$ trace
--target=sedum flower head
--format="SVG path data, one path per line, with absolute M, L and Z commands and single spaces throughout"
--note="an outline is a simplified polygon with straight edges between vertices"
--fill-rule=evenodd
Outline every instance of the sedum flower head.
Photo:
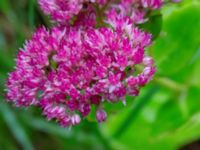
M 141 23 L 145 21 L 145 10 L 138 9 L 141 7 L 160 8 L 160 0 L 122 0 L 117 2 L 105 0 L 39 0 L 39 3 L 44 12 L 51 15 L 58 23 L 58 25 L 49 29 L 41 27 L 33 34 L 32 38 L 25 43 L 24 48 L 19 50 L 17 57 L 15 70 L 10 74 L 7 83 L 7 100 L 19 107 L 23 106 L 27 107 L 33 105 L 42 109 L 43 113 L 48 120 L 55 120 L 63 127 L 79 124 L 81 120 L 89 115 L 92 106 L 96 108 L 96 118 L 98 122 L 105 121 L 107 114 L 103 107 L 105 103 L 115 103 L 121 101 L 126 104 L 125 95 L 136 96 L 139 94 L 140 88 L 147 84 L 152 78 L 155 72 L 154 62 L 153 59 L 145 54 L 145 48 L 151 44 L 151 34 L 147 33 L 136 27 L 136 24 Z M 70 22 L 74 15 L 76 19 Z M 88 7 L 84 8 L 87 3 Z
M 110 6 L 114 6 L 119 8 L 124 11 L 122 12 L 131 13 L 132 17 L 139 17 L 144 16 L 144 13 L 146 8 L 151 9 L 157 9 L 161 7 L 163 2 L 162 1 L 162 0 L 115 0 L 39 0 L 39 4 L 44 13 L 51 16 L 53 20 L 57 21 L 61 23 L 65 23 L 67 22 L 74 17 L 75 17 L 81 13 L 83 13 L 87 11 L 92 7 L 99 8 L 103 8 L 103 10 L 110 7 Z M 140 8 L 144 8 L 143 10 Z
M 65 22 L 69 20 L 74 16 L 78 15 L 80 11 L 82 11 L 86 10 L 91 3 L 95 3 L 100 5 L 104 5 L 108 0 L 39 0 L 39 4 L 42 9 L 46 15 L 51 15 L 53 19 L 59 22 Z
M 14 103 L 18 106 L 24 106 L 37 105 L 43 110 L 43 114 L 49 119 L 55 119 L 63 126 L 67 126 L 76 124 L 80 122 L 80 115 L 86 117 L 90 112 L 91 106 L 94 105 L 98 107 L 102 106 L 106 101 L 112 103 L 118 102 L 120 100 L 125 101 L 125 96 L 128 95 L 137 96 L 140 87 L 145 85 L 152 77 L 155 70 L 152 59 L 149 57 L 144 56 L 144 48 L 150 44 L 150 35 L 147 34 L 135 28 L 129 32 L 130 36 L 123 36 L 119 33 L 115 32 L 111 29 L 102 27 L 98 29 L 90 28 L 83 30 L 71 27 L 62 28 L 60 27 L 54 27 L 51 32 L 43 28 L 38 29 L 31 40 L 27 41 L 23 49 L 20 50 L 16 62 L 16 70 L 10 74 L 7 85 L 8 89 L 8 93 L 7 94 L 8 100 Z M 105 112 L 97 110 L 97 120 L 101 121 L 105 120 Z M 133 75 L 136 70 L 135 66 L 141 63 L 144 67 L 140 74 Z

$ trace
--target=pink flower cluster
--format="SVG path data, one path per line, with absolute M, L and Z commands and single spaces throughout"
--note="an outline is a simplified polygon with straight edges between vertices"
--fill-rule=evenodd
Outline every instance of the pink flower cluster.
M 87 6 L 91 4 L 91 3 L 95 3 L 98 5 L 104 5 L 110 0 L 39 0 L 39 3 L 41 7 L 45 14 L 50 15 L 57 21 L 61 22 L 65 22 L 72 18 L 73 16 L 78 15 L 80 11 L 82 11 L 87 8 Z
M 96 107 L 96 119 L 100 122 L 105 121 L 107 115 L 103 107 L 104 103 L 115 103 L 120 100 L 125 104 L 125 99 L 126 95 L 137 96 L 141 87 L 147 84 L 152 78 L 155 72 L 153 59 L 145 54 L 145 48 L 151 44 L 151 35 L 139 29 L 135 25 L 144 21 L 145 19 L 146 8 L 151 9 L 159 8 L 162 4 L 161 0 L 123 0 L 119 1 L 105 0 L 39 0 L 39 4 L 44 12 L 51 15 L 54 20 L 58 22 L 57 26 L 49 30 L 43 27 L 39 28 L 33 36 L 31 40 L 27 41 L 23 49 L 20 49 L 16 61 L 16 67 L 14 72 L 10 73 L 7 84 L 7 95 L 8 101 L 12 102 L 17 106 L 27 106 L 35 105 L 39 107 L 43 110 L 43 114 L 50 120 L 55 120 L 62 126 L 66 127 L 80 123 L 82 117 L 85 118 L 90 112 L 92 107 Z
M 135 16 L 136 15 L 137 15 L 141 16 L 138 14 L 140 10 L 140 14 L 143 11 L 147 11 L 146 8 L 149 9 L 157 9 L 161 7 L 163 2 L 161 1 L 163 0 L 39 0 L 39 3 L 41 7 L 45 14 L 50 15 L 51 15 L 53 19 L 59 22 L 65 22 L 65 23 L 71 19 L 73 17 L 79 14 L 79 13 L 83 13 L 85 11 L 90 7 L 94 7 L 92 6 L 103 8 L 105 11 L 105 9 L 109 4 L 110 6 L 112 5 L 119 8 L 124 11 L 129 12 L 125 9 L 128 9 L 130 13 Z M 136 12 L 138 13 L 137 14 L 134 13 Z M 130 11 L 131 9 L 131 13 Z

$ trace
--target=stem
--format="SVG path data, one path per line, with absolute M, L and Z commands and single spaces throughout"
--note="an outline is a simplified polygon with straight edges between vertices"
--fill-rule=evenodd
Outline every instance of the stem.
M 94 5 L 96 12 L 96 19 L 97 25 L 96 26 L 97 28 L 102 26 L 104 24 L 103 19 L 103 14 L 101 10 L 98 5 L 94 4 Z
M 30 0 L 29 3 L 29 13 L 28 11 L 29 17 L 29 25 L 32 29 L 34 26 L 35 14 L 34 14 L 35 0 Z
M 164 77 L 158 77 L 160 78 L 155 78 L 153 81 L 157 84 L 170 89 L 177 92 L 181 92 L 186 90 L 188 88 L 186 86 L 178 83 L 168 78 Z
M 114 134 L 113 137 L 118 138 L 131 126 L 135 118 L 136 120 L 137 116 L 141 111 L 144 107 L 146 105 L 147 105 L 153 95 L 157 92 L 158 88 L 158 87 L 154 86 L 156 87 L 153 87 L 149 90 L 147 91 L 143 97 L 138 97 L 137 102 L 138 100 L 138 103 L 134 103 L 133 107 L 131 111 L 118 128 Z
M 94 4 L 94 7 L 96 11 L 96 19 L 97 25 L 96 23 L 96 28 L 102 27 L 106 26 L 104 27 L 110 27 L 110 28 L 112 27 L 108 24 L 104 22 L 104 12 L 108 6 L 109 5 L 109 1 L 106 5 L 103 5 L 105 6 L 101 8 L 96 4 Z
M 102 143 L 106 149 L 107 150 L 112 150 L 113 149 L 111 145 L 110 144 L 109 138 L 108 140 L 105 136 L 104 137 L 100 131 L 99 127 L 97 127 L 96 132 L 96 134 L 99 139 Z
M 86 132 L 88 129 L 91 133 L 95 133 L 95 134 L 99 141 L 103 144 L 104 148 L 104 149 L 109 150 L 113 150 L 113 148 L 110 142 L 111 142 L 110 139 L 103 135 L 101 131 L 100 132 L 100 128 L 98 124 L 97 123 L 93 123 L 89 122 L 86 120 Z
M 2 102 L 0 102 L 0 112 L 3 116 L 3 118 L 8 127 L 15 139 L 16 139 L 17 143 L 19 143 L 22 148 L 22 149 L 27 150 L 34 150 L 34 146 L 33 146 L 29 137 L 21 125 L 18 121 L 13 111 L 9 107 L 6 103 Z M 0 101 L 4 100 L 2 99 L 4 98 L 0 96 Z

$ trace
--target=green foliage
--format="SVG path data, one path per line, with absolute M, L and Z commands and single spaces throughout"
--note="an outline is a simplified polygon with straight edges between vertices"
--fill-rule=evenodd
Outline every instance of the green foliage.
M 160 90 L 155 94 L 147 99 L 145 105 L 141 108 L 139 108 L 140 113 L 135 113 L 137 108 L 129 108 L 120 112 L 120 114 L 112 117 L 105 123 L 103 130 L 108 136 L 112 136 L 114 134 L 121 135 L 116 137 L 119 142 L 127 146 L 128 149 L 134 149 L 138 150 L 149 149 L 155 150 L 156 149 L 161 149 L 166 150 L 177 149 L 184 144 L 196 139 L 200 138 L 200 136 L 196 131 L 199 127 L 198 123 L 199 123 L 198 119 L 200 108 L 200 98 L 199 77 L 200 63 L 199 59 L 200 35 L 199 29 L 200 27 L 200 4 L 195 2 L 191 3 L 188 2 L 184 5 L 171 9 L 171 6 L 166 7 L 164 11 L 163 22 L 163 26 L 159 38 L 156 39 L 151 49 L 150 49 L 156 59 L 158 73 L 155 80 L 155 84 L 159 84 Z M 164 80 L 159 80 L 160 76 L 168 77 Z M 121 124 L 127 124 L 122 127 Z M 140 101 L 139 97 L 136 101 Z M 130 119 L 134 117 L 134 120 Z
M 22 47 L 25 39 L 30 36 L 33 30 L 38 26 L 42 24 L 49 26 L 48 19 L 41 13 L 36 4 L 36 0 L 20 0 L 16 1 L 6 0 L 0 0 L 0 99 L 0 149 L 7 150 L 29 150 L 33 149 L 42 150 L 46 149 L 51 150 L 57 149 L 60 150 L 67 149 L 86 150 L 91 150 L 95 149 L 100 150 L 159 150 L 177 150 L 184 145 L 200 138 L 200 55 L 200 5 L 199 0 L 185 0 L 179 4 L 171 4 L 167 5 L 160 11 L 153 14 L 149 13 L 150 19 L 144 24 L 140 26 L 144 29 L 151 32 L 155 40 L 151 48 L 146 51 L 152 54 L 157 65 L 157 73 L 152 83 L 142 89 L 140 95 L 136 98 L 127 96 L 127 107 L 120 102 L 114 105 L 106 104 L 105 107 L 110 112 L 108 119 L 105 123 L 101 124 L 93 122 L 95 117 L 94 113 L 92 114 L 79 125 L 70 129 L 63 129 L 54 123 L 46 121 L 40 114 L 40 110 L 33 108 L 26 110 L 13 107 L 6 103 L 4 98 L 4 85 L 7 73 L 13 70 L 14 60 L 18 47 Z
M 162 26 L 162 13 L 161 15 L 160 11 L 155 11 L 157 12 L 150 12 L 148 16 L 149 16 L 149 17 L 148 21 L 143 24 L 139 25 L 144 31 L 147 31 L 151 33 L 153 37 L 153 39 L 156 39 L 158 36 L 161 30 Z
M 164 75 L 170 75 L 179 71 L 185 67 L 190 62 L 192 58 L 196 53 L 196 52 L 199 48 L 200 44 L 200 30 L 198 30 L 200 27 L 200 4 L 190 4 L 185 6 L 174 11 L 171 15 L 166 18 L 164 23 L 163 24 L 163 30 L 160 36 L 156 41 L 152 48 L 154 53 L 154 56 L 157 61 L 159 68 L 159 72 Z

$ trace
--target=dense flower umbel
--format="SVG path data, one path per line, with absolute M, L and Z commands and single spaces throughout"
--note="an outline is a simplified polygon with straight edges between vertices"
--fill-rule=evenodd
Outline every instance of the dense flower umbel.
M 148 83 L 152 78 L 155 72 L 153 60 L 151 57 L 145 55 L 144 49 L 151 44 L 151 35 L 142 31 L 134 25 L 139 22 L 143 22 L 145 15 L 144 11 L 139 10 L 136 4 L 141 5 L 143 1 L 127 0 L 122 0 L 117 5 L 113 4 L 106 6 L 113 1 L 101 0 L 48 0 L 39 0 L 39 2 L 45 12 L 52 15 L 55 20 L 63 23 L 49 30 L 43 27 L 39 28 L 33 36 L 31 40 L 27 41 L 23 49 L 20 49 L 16 61 L 16 67 L 14 72 L 10 73 L 7 84 L 7 95 L 8 101 L 15 103 L 16 106 L 27 106 L 34 105 L 39 107 L 43 110 L 43 114 L 50 120 L 54 119 L 62 126 L 69 126 L 77 124 L 81 121 L 81 116 L 86 117 L 90 112 L 92 106 L 96 106 L 96 119 L 100 122 L 105 121 L 107 115 L 103 108 L 104 103 L 114 103 L 121 100 L 125 105 L 125 95 L 137 96 L 141 87 Z M 153 2 L 146 0 L 147 4 L 153 8 L 157 8 Z M 77 18 L 71 23 L 67 23 L 75 14 Z M 83 8 L 85 3 L 89 4 L 85 11 Z M 134 7 L 132 9 L 127 3 L 133 3 Z M 99 14 L 99 9 L 104 12 Z M 154 0 L 157 6 L 157 0 Z
M 113 6 L 114 5 L 118 7 L 119 8 L 124 9 L 124 11 L 132 13 L 132 17 L 135 17 L 140 16 L 138 17 L 144 16 L 145 9 L 141 8 L 157 9 L 161 7 L 162 5 L 162 0 L 39 0 L 39 3 L 41 7 L 45 14 L 50 15 L 55 20 L 59 22 L 65 22 L 65 23 L 71 19 L 75 16 L 77 16 L 81 11 L 81 13 L 87 10 L 89 6 L 97 7 L 105 9 Z
M 17 59 L 16 71 L 10 74 L 8 82 L 8 99 L 13 102 L 18 106 L 24 106 L 37 105 L 41 107 L 48 119 L 56 119 L 62 126 L 67 126 L 81 122 L 78 113 L 86 117 L 90 111 L 91 105 L 101 106 L 103 102 L 107 101 L 112 102 L 116 102 L 120 99 L 125 102 L 125 98 L 126 94 L 134 96 L 138 94 L 140 87 L 145 85 L 152 77 L 155 70 L 152 59 L 144 56 L 144 47 L 150 45 L 150 36 L 141 31 L 136 28 L 133 29 L 128 37 L 124 37 L 110 29 L 102 27 L 98 29 L 90 28 L 83 30 L 71 27 L 65 28 L 54 27 L 51 32 L 47 31 L 45 28 L 41 28 L 34 34 L 32 39 L 26 43 L 24 49 L 20 50 Z M 144 68 L 142 72 L 134 76 L 135 68 L 136 64 L 143 64 Z M 104 111 L 97 111 L 97 120 L 103 121 L 106 115 Z
M 72 18 L 73 16 L 78 15 L 81 10 L 86 10 L 89 4 L 90 5 L 92 3 L 96 3 L 100 5 L 104 5 L 109 0 L 39 0 L 39 3 L 41 7 L 45 14 L 50 15 L 51 15 L 54 20 L 61 22 L 65 22 Z

